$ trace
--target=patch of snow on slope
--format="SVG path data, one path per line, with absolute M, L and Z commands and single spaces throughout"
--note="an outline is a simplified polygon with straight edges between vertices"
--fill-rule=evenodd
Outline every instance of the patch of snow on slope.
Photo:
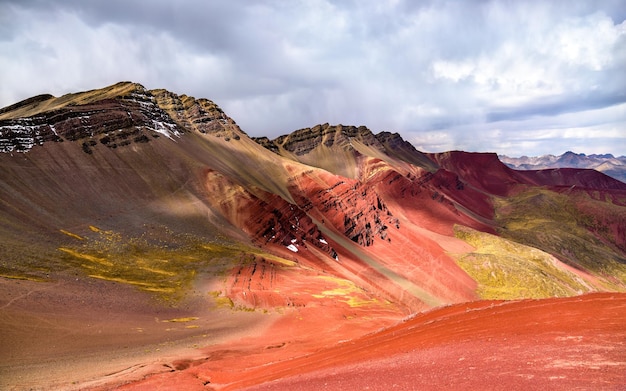
M 31 121 L 27 120 L 22 120 L 21 123 L 0 126 L 0 152 L 4 153 L 17 152 L 28 152 L 34 145 L 43 143 L 43 138 L 40 131 L 41 126 L 35 125 L 30 125 Z
M 180 137 L 180 133 L 176 130 L 176 125 L 174 124 L 164 122 L 156 120 L 152 120 L 153 124 L 152 130 L 165 136 L 171 139 L 172 139 L 172 135 L 174 135 L 178 137 Z

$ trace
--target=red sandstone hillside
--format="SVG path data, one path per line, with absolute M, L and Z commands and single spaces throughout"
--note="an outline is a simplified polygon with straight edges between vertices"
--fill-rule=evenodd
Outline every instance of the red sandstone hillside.
M 619 308 L 626 285 L 626 185 L 593 170 L 514 171 L 500 162 L 496 155 L 455 152 L 424 155 L 395 133 L 374 134 L 365 127 L 318 125 L 276 139 L 250 138 L 213 102 L 123 82 L 107 88 L 59 97 L 41 95 L 0 110 L 0 297 L 2 358 L 0 384 L 5 388 L 85 388 L 110 389 L 136 379 L 126 389 L 168 388 L 175 379 L 192 379 L 198 387 L 237 387 L 293 375 L 278 363 L 276 376 L 259 375 L 257 368 L 307 355 L 388 327 L 417 312 L 482 300 L 569 297 L 595 292 L 616 292 L 605 308 Z M 357 342 L 349 357 L 336 365 L 355 365 L 369 344 Z M 607 322 L 617 322 L 610 341 L 624 338 L 621 316 L 602 315 Z M 624 370 L 625 360 L 606 356 L 618 364 L 609 368 Z M 62 369 L 70 364 L 82 369 L 69 374 Z M 331 349 L 319 357 L 344 354 Z M 246 373 L 245 378 L 237 379 L 227 373 Z M 606 377 L 610 385 L 624 378 Z M 555 345 L 554 361 L 562 353 Z M 395 326 L 410 334 L 411 327 Z M 592 329 L 584 337 L 595 339 Z

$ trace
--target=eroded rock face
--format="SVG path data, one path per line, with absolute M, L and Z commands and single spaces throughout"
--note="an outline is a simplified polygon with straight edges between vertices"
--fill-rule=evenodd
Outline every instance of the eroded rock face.
M 291 252 L 299 258 L 304 257 L 316 263 L 315 257 L 307 253 L 307 247 L 312 246 L 332 258 L 336 258 L 336 252 L 330 245 L 311 218 L 297 205 L 291 204 L 276 195 L 256 189 L 254 194 L 226 177 L 214 171 L 207 171 L 205 178 L 205 185 L 211 198 L 211 202 L 235 225 L 243 229 L 255 243 L 261 246 L 278 246 Z
M 209 134 L 224 138 L 228 141 L 231 139 L 237 140 L 241 137 L 242 132 L 233 120 L 224 113 L 222 109 L 213 102 L 207 99 L 198 99 L 185 95 L 178 95 L 162 89 L 151 91 L 159 107 L 166 111 L 171 117 L 175 121 L 183 127 L 192 130 L 205 134 Z
M 314 216 L 324 224 L 329 224 L 355 243 L 364 246 L 371 246 L 378 239 L 388 241 L 388 229 L 400 229 L 400 222 L 393 215 L 384 202 L 374 190 L 366 184 L 359 181 L 336 177 L 326 187 L 318 182 L 311 181 L 310 185 L 305 187 L 297 187 L 297 182 L 293 181 L 290 191 L 302 209 Z
M 375 135 L 365 127 L 323 124 L 300 130 L 272 141 L 267 138 L 249 139 L 214 102 L 160 90 L 148 91 L 139 84 L 121 83 L 107 88 L 56 98 L 46 95 L 32 98 L 0 110 L 0 133 L 4 152 L 26 151 L 34 146 L 57 141 L 90 155 L 99 150 L 114 154 L 117 148 L 134 145 L 139 152 L 141 145 L 163 136 L 164 142 L 150 144 L 149 151 L 157 144 L 177 168 L 174 182 L 167 185 L 167 190 L 182 188 L 195 194 L 196 171 L 206 170 L 200 185 L 211 210 L 220 214 L 245 233 L 253 243 L 281 256 L 321 265 L 338 259 L 341 253 L 355 262 L 353 271 L 361 267 L 375 269 L 371 264 L 358 263 L 363 253 L 396 273 L 411 277 L 409 267 L 393 258 L 389 244 L 395 239 L 415 242 L 415 228 L 442 235 L 453 236 L 453 225 L 458 224 L 493 233 L 496 228 L 493 196 L 505 197 L 523 187 L 551 184 L 562 192 L 571 192 L 585 184 L 590 188 L 610 189 L 610 194 L 587 192 L 594 200 L 611 199 L 614 205 L 622 205 L 621 188 L 587 172 L 564 170 L 521 174 L 504 166 L 494 154 L 472 154 L 461 152 L 425 155 L 419 152 L 397 134 L 385 132 Z M 407 251 L 416 263 L 426 259 L 422 276 L 437 268 L 436 261 L 444 251 L 435 244 L 424 242 L 421 253 L 407 244 Z M 619 240 L 624 229 L 619 217 L 611 223 L 588 223 L 595 234 L 606 237 L 622 250 L 624 242 Z M 144 160 L 133 167 L 128 176 L 135 178 L 127 187 L 132 191 L 137 186 L 159 187 L 154 173 L 143 173 Z M 177 150 L 165 137 L 175 138 L 189 150 Z M 349 250 L 350 242 L 367 249 L 365 253 Z M 90 191 L 94 181 L 82 180 Z M 267 153 L 253 141 L 276 153 Z M 136 194 L 152 194 L 141 188 Z M 65 193 L 54 190 L 50 194 Z
M 279 153 L 279 147 L 271 140 L 267 137 L 263 136 L 264 137 L 252 137 L 252 141 L 253 140 L 260 145 L 269 150 L 275 153 Z
M 80 143 L 84 152 L 90 154 L 97 145 L 112 148 L 122 147 L 135 143 L 146 143 L 160 136 L 172 137 L 179 136 L 183 131 L 163 110 L 158 107 L 152 94 L 139 85 L 121 96 L 84 104 L 67 104 L 60 108 L 23 118 L 7 119 L 0 119 L 0 152 L 26 152 L 36 145 L 40 145 L 48 141 L 60 142 L 69 141 Z M 11 113 L 7 111 L 4 116 Z
M 0 113 L 0 152 L 26 152 L 34 146 L 50 141 L 60 142 L 69 141 L 80 143 L 84 152 L 90 155 L 95 147 L 102 146 L 113 148 L 123 147 L 135 143 L 146 143 L 161 136 L 178 137 L 185 132 L 192 131 L 221 137 L 227 140 L 238 140 L 243 133 L 232 119 L 225 114 L 215 103 L 206 99 L 197 99 L 184 95 L 179 96 L 165 90 L 157 90 L 149 91 L 139 84 L 121 83 L 117 87 L 118 93 L 101 94 L 103 99 L 98 99 L 97 93 L 89 92 L 67 97 L 55 98 L 50 95 L 44 95 L 26 100 L 3 109 Z M 37 105 L 52 106 L 52 110 L 37 109 Z M 16 116 L 21 113 L 34 114 L 22 117 L 14 117 L 13 112 Z
M 56 134 L 52 126 L 48 125 L 46 118 L 38 117 L 40 118 L 27 118 L 12 120 L 7 120 L 0 122 L 0 152 L 24 152 L 30 150 L 33 146 L 42 144 L 46 141 L 63 141 L 63 139 Z
M 327 123 L 322 125 L 317 125 L 311 128 L 306 128 L 298 130 L 288 135 L 282 136 L 274 140 L 273 143 L 298 156 L 306 154 L 321 144 L 327 147 L 335 146 L 342 148 L 349 148 L 351 144 L 351 139 L 355 138 L 367 145 L 371 145 L 383 148 L 370 130 L 363 126 L 357 127 L 340 125 L 332 126 Z

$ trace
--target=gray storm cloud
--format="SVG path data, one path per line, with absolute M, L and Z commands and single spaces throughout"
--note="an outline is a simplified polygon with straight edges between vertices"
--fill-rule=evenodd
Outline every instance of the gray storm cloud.
M 626 154 L 626 9 L 621 1 L 468 1 L 257 1 L 253 2 L 225 1 L 69 1 L 1 1 L 0 11 L 0 107 L 39 93 L 61 94 L 102 87 L 125 79 L 139 82 L 150 88 L 163 88 L 216 101 L 248 134 L 274 137 L 304 127 L 326 122 L 369 126 L 374 131 L 397 131 L 423 151 L 458 149 L 495 152 L 518 156 L 577 150 L 581 152 Z

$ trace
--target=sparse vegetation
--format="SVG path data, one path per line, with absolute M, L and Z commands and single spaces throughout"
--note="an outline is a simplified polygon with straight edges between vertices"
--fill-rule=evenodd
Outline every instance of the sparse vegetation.
M 224 296 L 222 292 L 220 291 L 213 291 L 209 292 L 209 294 L 213 299 L 218 308 L 234 308 L 234 304 L 232 300 L 227 296 Z
M 539 188 L 534 188 L 513 197 L 496 199 L 496 222 L 500 228 L 498 232 L 502 237 L 540 249 L 556 257 L 570 266 L 587 271 L 599 277 L 606 289 L 626 291 L 626 260 L 620 230 L 626 229 L 626 215 L 624 208 L 611 203 L 594 199 L 585 193 L 565 195 Z M 613 225 L 617 230 L 609 229 Z M 593 213 L 586 212 L 593 209 Z
M 90 277 L 132 285 L 141 290 L 155 293 L 166 299 L 175 299 L 180 297 L 199 271 L 219 276 L 223 275 L 241 259 L 242 255 L 251 250 L 241 245 L 233 244 L 203 242 L 197 238 L 171 234 L 170 240 L 164 241 L 145 236 L 127 238 L 120 233 L 91 226 L 91 231 L 96 235 L 80 241 L 81 236 L 65 230 L 66 235 L 75 239 L 75 243 L 58 247 L 62 258 L 67 265 L 81 269 Z M 232 306 L 232 302 L 228 303 L 223 302 L 226 298 L 216 298 L 217 303 Z
M 580 277 L 563 267 L 560 262 L 545 252 L 493 235 L 477 231 L 466 227 L 455 226 L 455 236 L 467 242 L 476 249 L 471 253 L 457 256 L 457 262 L 468 274 L 478 282 L 478 295 L 484 299 L 507 299 L 561 297 L 576 295 L 593 290 L 591 286 Z

